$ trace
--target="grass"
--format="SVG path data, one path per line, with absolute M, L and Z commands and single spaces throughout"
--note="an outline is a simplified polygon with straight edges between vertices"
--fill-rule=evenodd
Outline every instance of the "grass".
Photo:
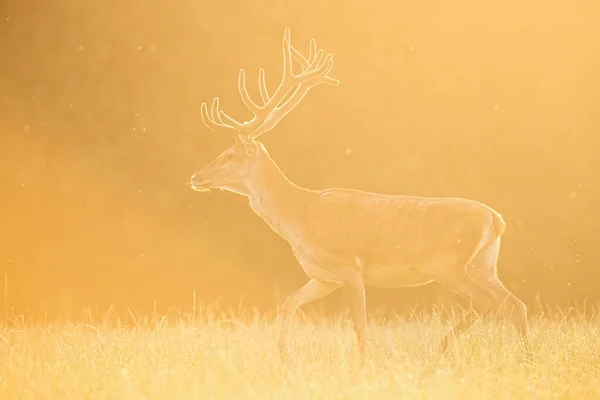
M 571 314 L 534 315 L 530 321 L 535 360 L 529 364 L 521 361 L 523 355 L 515 330 L 510 326 L 489 320 L 481 321 L 459 340 L 446 357 L 435 364 L 433 375 L 425 376 L 420 372 L 432 363 L 438 342 L 447 331 L 451 321 L 437 313 L 414 315 L 407 318 L 372 317 L 370 321 L 370 357 L 364 365 L 359 366 L 355 336 L 348 318 L 297 317 L 293 336 L 295 360 L 289 365 L 280 364 L 275 354 L 273 318 L 257 315 L 232 318 L 230 314 L 206 311 L 195 317 L 127 317 L 132 326 L 127 327 L 118 319 L 101 323 L 86 322 L 28 323 L 21 317 L 0 328 L 0 399 L 349 399 L 600 399 L 600 337 L 597 319 Z

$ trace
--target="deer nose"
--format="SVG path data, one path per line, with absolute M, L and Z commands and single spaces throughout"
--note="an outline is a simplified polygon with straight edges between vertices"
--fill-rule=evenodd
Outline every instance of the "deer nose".
M 197 172 L 193 174 L 190 178 L 190 182 L 194 182 L 199 180 L 201 174 L 199 173 L 201 172 Z
M 203 189 L 210 185 L 212 180 L 206 179 L 196 174 L 190 178 L 188 184 L 191 188 L 198 189 Z

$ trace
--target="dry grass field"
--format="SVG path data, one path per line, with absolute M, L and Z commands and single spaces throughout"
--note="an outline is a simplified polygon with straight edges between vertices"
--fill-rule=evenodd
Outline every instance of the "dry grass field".
M 434 363 L 437 343 L 446 332 L 454 317 L 449 313 L 414 313 L 406 318 L 372 316 L 369 323 L 370 356 L 363 366 L 359 365 L 355 338 L 350 321 L 344 317 L 333 318 L 307 317 L 301 314 L 296 318 L 294 340 L 294 361 L 287 365 L 280 364 L 275 352 L 273 319 L 259 314 L 232 318 L 233 314 L 199 310 L 197 314 L 162 317 L 126 315 L 127 323 L 115 318 L 111 321 L 97 322 L 90 317 L 84 322 L 40 323 L 27 322 L 22 316 L 0 329 L 0 399 L 397 399 L 600 399 L 600 337 L 597 318 L 575 312 L 533 313 L 530 319 L 535 358 L 531 363 L 524 362 L 515 330 L 492 319 L 481 321 L 461 339 L 445 358 Z M 428 375 L 424 372 L 428 366 L 434 371 Z

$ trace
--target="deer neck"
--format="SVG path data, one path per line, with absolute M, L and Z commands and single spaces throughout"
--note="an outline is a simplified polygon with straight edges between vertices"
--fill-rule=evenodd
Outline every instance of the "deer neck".
M 306 214 L 307 205 L 311 192 L 296 185 L 286 177 L 276 164 L 267 156 L 268 162 L 262 163 L 260 171 L 249 185 L 249 199 L 251 208 L 274 230 L 290 243 L 300 233 L 302 217 Z

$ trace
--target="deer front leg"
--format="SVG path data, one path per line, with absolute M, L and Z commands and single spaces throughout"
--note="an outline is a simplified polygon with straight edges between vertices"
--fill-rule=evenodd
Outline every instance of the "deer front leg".
M 312 279 L 301 288 L 287 298 L 281 308 L 277 330 L 277 343 L 280 356 L 285 359 L 291 355 L 291 351 L 289 343 L 289 338 L 294 315 L 295 311 L 302 305 L 323 297 L 330 293 L 341 286 L 340 284 L 323 282 Z

